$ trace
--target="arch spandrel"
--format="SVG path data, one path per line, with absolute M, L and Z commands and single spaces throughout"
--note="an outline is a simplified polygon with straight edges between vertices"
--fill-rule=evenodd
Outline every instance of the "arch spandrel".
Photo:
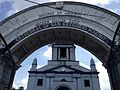
M 100 57 L 100 59 L 106 62 L 109 56 L 111 45 L 109 42 L 112 42 L 113 37 L 116 29 L 119 22 L 120 18 L 119 16 L 104 9 L 91 5 L 82 3 L 72 2 L 63 2 L 63 8 L 61 9 L 56 9 L 56 4 L 55 2 L 53 3 L 49 3 L 38 5 L 28 8 L 13 15 L 2 22 L 1 21 L 0 28 L 0 34 L 1 32 L 8 45 L 10 45 L 10 48 L 13 54 L 13 56 L 19 60 L 22 60 L 35 50 L 40 47 L 46 44 L 51 43 L 57 41 L 69 41 L 81 46 L 85 48 L 91 52 L 99 57 Z M 32 43 L 29 39 L 33 37 L 27 38 L 30 36 L 34 36 L 33 33 L 28 34 L 30 35 L 25 36 L 29 30 L 30 30 L 36 27 L 36 25 L 40 25 L 37 23 L 41 23 L 41 19 L 43 20 L 42 22 L 47 21 L 48 18 L 50 23 L 56 21 L 54 20 L 59 20 L 59 17 L 59 16 L 68 18 L 69 21 L 70 17 L 76 18 L 76 21 L 78 17 L 80 19 L 78 23 L 77 24 L 84 26 L 86 26 L 92 30 L 94 30 L 93 32 L 89 31 L 89 29 L 88 28 L 86 32 L 85 29 L 81 30 L 81 28 L 78 28 L 70 26 L 65 26 L 66 27 L 73 29 L 78 29 L 80 30 L 79 35 L 82 38 L 76 38 L 69 35 L 66 35 L 66 33 L 69 33 L 69 29 L 67 32 L 63 32 L 66 36 L 55 37 L 54 34 L 48 31 L 46 31 L 52 28 L 54 33 L 56 34 L 60 32 L 55 31 L 54 27 L 50 27 L 46 29 L 44 28 L 40 31 L 34 32 L 35 36 L 37 32 L 41 32 L 41 31 L 46 30 L 45 35 L 46 34 L 50 34 L 50 36 L 46 37 L 47 38 L 42 37 L 42 33 L 44 33 L 45 32 L 40 33 L 41 35 L 37 35 L 41 38 L 35 37 L 35 39 L 31 41 L 33 41 L 37 40 L 38 38 L 39 42 L 34 44 L 37 44 L 30 47 L 29 46 L 24 46 L 27 42 L 31 42 Z M 12 44 L 10 43 L 17 39 L 22 35 L 26 37 L 22 37 L 19 42 L 15 42 Z M 50 18 L 55 16 L 57 16 L 58 18 L 51 21 L 50 22 Z M 90 42 L 91 41 L 94 43 L 90 44 Z M 63 28 L 64 26 L 58 26 Z M 29 47 L 28 51 L 26 47 Z M 18 51 L 18 55 L 15 54 L 17 54 L 16 51 Z M 67 19 L 65 22 L 68 22 Z M 86 33 L 85 35 L 82 33 Z M 85 41 L 85 42 L 82 41 L 86 40 Z M 92 49 L 95 48 L 97 49 Z M 106 55 L 107 57 L 104 56 Z M 106 40 L 107 38 L 107 42 Z

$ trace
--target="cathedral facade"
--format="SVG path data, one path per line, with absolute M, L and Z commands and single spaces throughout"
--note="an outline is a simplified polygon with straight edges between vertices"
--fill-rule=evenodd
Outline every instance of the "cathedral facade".
M 75 54 L 75 46 L 73 44 L 69 44 L 65 43 L 66 44 L 62 44 L 56 43 L 58 44 L 52 44 L 52 60 L 48 60 L 48 64 L 38 69 L 37 68 L 37 59 L 34 59 L 32 65 L 32 66 L 29 72 L 29 78 L 28 83 L 27 90 L 100 90 L 99 79 L 98 74 L 100 73 L 98 72 L 97 72 L 94 61 L 95 60 L 91 59 L 90 64 L 91 69 L 90 70 L 86 68 L 79 65 L 79 61 L 76 61 Z

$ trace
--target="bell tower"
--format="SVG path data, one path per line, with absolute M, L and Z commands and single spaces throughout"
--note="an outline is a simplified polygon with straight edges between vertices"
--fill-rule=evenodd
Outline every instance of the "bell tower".
M 75 55 L 75 46 L 72 44 L 52 44 L 52 60 L 64 60 L 75 61 L 76 60 Z

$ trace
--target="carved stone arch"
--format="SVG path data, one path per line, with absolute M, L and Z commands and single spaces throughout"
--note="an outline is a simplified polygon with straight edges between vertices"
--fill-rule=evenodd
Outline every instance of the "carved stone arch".
M 37 49 L 45 45 L 56 42 L 71 42 L 76 44 L 79 46 L 81 46 L 92 53 L 100 59 L 108 71 L 109 76 L 111 81 L 111 85 L 113 89 L 114 90 L 119 90 L 120 88 L 119 81 L 120 83 L 120 57 L 119 59 L 120 54 L 119 39 L 120 35 L 119 31 L 120 23 L 119 25 L 120 20 L 120 16 L 116 14 L 102 8 L 96 6 L 83 3 L 73 2 L 62 2 L 60 5 L 56 2 L 50 2 L 52 3 L 47 3 L 30 7 L 15 14 L 9 17 L 0 23 L 0 63 L 1 68 L 0 81 L 0 90 L 5 90 L 6 87 L 9 90 L 12 84 L 14 77 L 16 69 L 20 67 L 19 66 L 25 59 L 30 54 Z

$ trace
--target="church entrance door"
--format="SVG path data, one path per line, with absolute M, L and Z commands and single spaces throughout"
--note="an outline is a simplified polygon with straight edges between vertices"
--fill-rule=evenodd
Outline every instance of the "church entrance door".
M 69 88 L 65 86 L 62 86 L 57 89 L 58 90 L 71 90 Z

